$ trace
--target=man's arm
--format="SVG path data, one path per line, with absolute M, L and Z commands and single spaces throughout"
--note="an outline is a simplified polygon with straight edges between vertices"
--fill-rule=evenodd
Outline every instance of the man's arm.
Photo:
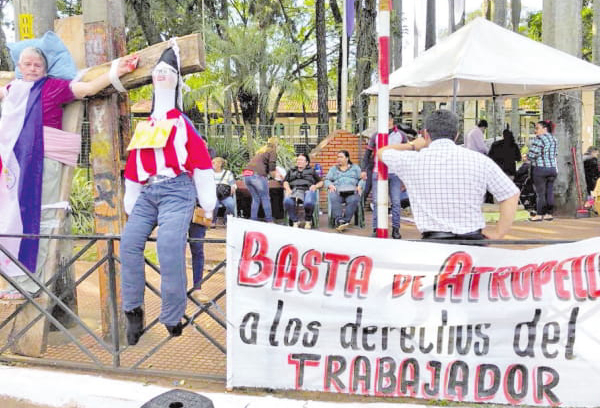
M 388 150 L 395 150 L 402 151 L 409 150 L 407 151 L 413 150 L 418 151 L 427 146 L 428 144 L 427 139 L 420 137 L 411 142 L 393 145 L 389 145 L 378 150 L 377 155 L 379 161 L 382 161 L 383 153 Z
M 513 196 L 499 203 L 499 213 L 500 211 L 499 219 L 494 229 L 490 229 L 486 228 L 483 233 L 487 238 L 493 240 L 502 239 L 506 233 L 510 230 L 515 216 L 519 199 L 519 192 Z
M 109 73 L 105 73 L 89 82 L 74 82 L 71 86 L 71 90 L 77 99 L 81 99 L 87 96 L 94 95 L 111 84 Z M 136 55 L 130 55 L 121 58 L 117 70 L 117 74 L 119 77 L 127 73 L 132 72 L 136 68 L 139 57 Z

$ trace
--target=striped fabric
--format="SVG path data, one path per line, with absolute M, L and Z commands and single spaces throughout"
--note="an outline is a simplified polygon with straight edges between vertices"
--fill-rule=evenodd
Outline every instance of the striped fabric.
M 44 148 L 42 134 L 42 110 L 41 93 L 46 77 L 33 83 L 17 80 L 13 82 L 5 100 L 0 125 L 0 155 L 3 165 L 0 175 L 0 213 L 5 215 L 0 218 L 0 234 L 39 234 L 41 211 L 41 192 Z M 39 243 L 37 239 L 0 238 L 0 244 L 5 248 L 31 271 L 35 271 Z M 0 267 L 11 276 L 23 275 L 22 271 L 4 255 L 0 252 Z
M 167 119 L 178 119 L 177 124 L 173 127 L 165 148 L 153 148 L 137 149 L 130 151 L 125 168 L 125 178 L 144 185 L 148 178 L 155 175 L 160 175 L 174 178 L 183 172 L 193 173 L 194 169 L 206 170 L 212 168 L 210 156 L 204 142 L 188 119 L 178 109 L 171 109 L 167 114 Z M 147 119 L 152 122 L 151 118 Z

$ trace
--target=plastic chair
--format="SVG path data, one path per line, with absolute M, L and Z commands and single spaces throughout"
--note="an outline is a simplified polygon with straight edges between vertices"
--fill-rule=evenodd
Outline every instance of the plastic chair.
M 354 215 L 354 225 L 364 229 L 365 226 L 364 205 L 363 201 L 362 196 L 359 196 L 359 203 L 356 211 Z M 327 213 L 328 219 L 328 224 L 329 228 L 335 228 L 335 221 L 331 215 L 331 204 L 329 194 L 327 194 L 327 203 L 328 209 Z
M 320 200 L 320 190 L 317 190 L 317 196 L 315 206 L 313 210 L 312 217 L 312 225 L 313 229 L 319 229 Z M 292 226 L 292 223 L 290 219 L 287 212 L 284 206 L 284 225 Z M 297 210 L 300 208 L 304 209 L 302 201 L 296 203 Z

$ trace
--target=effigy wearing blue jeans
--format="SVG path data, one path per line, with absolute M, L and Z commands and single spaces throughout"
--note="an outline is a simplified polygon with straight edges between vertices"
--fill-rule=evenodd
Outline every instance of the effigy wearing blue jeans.
M 273 222 L 271 204 L 270 200 L 268 182 L 266 177 L 257 175 L 253 175 L 251 176 L 245 176 L 243 179 L 246 186 L 252 197 L 251 208 L 251 220 L 258 220 L 258 214 L 259 206 L 262 205 L 265 216 L 265 222 Z
M 185 310 L 187 285 L 185 259 L 185 249 L 188 231 L 196 202 L 196 189 L 190 176 L 185 173 L 171 179 L 144 187 L 128 219 L 122 236 L 120 249 L 122 268 L 121 290 L 124 310 L 130 311 L 144 304 L 145 276 L 144 250 L 146 241 L 156 226 L 158 226 L 157 241 L 158 258 L 161 266 L 161 293 L 162 303 L 159 321 L 166 325 L 173 326 L 180 322 Z
M 307 221 L 312 221 L 312 216 L 316 202 L 317 198 L 317 192 L 315 191 L 306 190 L 304 194 L 303 207 L 304 205 L 305 219 Z M 292 222 L 297 222 L 298 218 L 296 204 L 296 200 L 292 196 L 288 196 L 284 198 L 283 203 L 284 207 L 287 212 L 289 217 Z

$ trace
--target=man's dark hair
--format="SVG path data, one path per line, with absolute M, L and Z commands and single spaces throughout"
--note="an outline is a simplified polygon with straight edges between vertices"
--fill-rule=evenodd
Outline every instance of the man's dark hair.
M 484 119 L 483 119 L 479 121 L 477 125 L 479 127 L 483 127 L 488 128 L 488 122 Z
M 436 110 L 429 115 L 425 120 L 424 126 L 431 138 L 433 140 L 445 138 L 454 140 L 458 131 L 458 116 L 449 110 Z

